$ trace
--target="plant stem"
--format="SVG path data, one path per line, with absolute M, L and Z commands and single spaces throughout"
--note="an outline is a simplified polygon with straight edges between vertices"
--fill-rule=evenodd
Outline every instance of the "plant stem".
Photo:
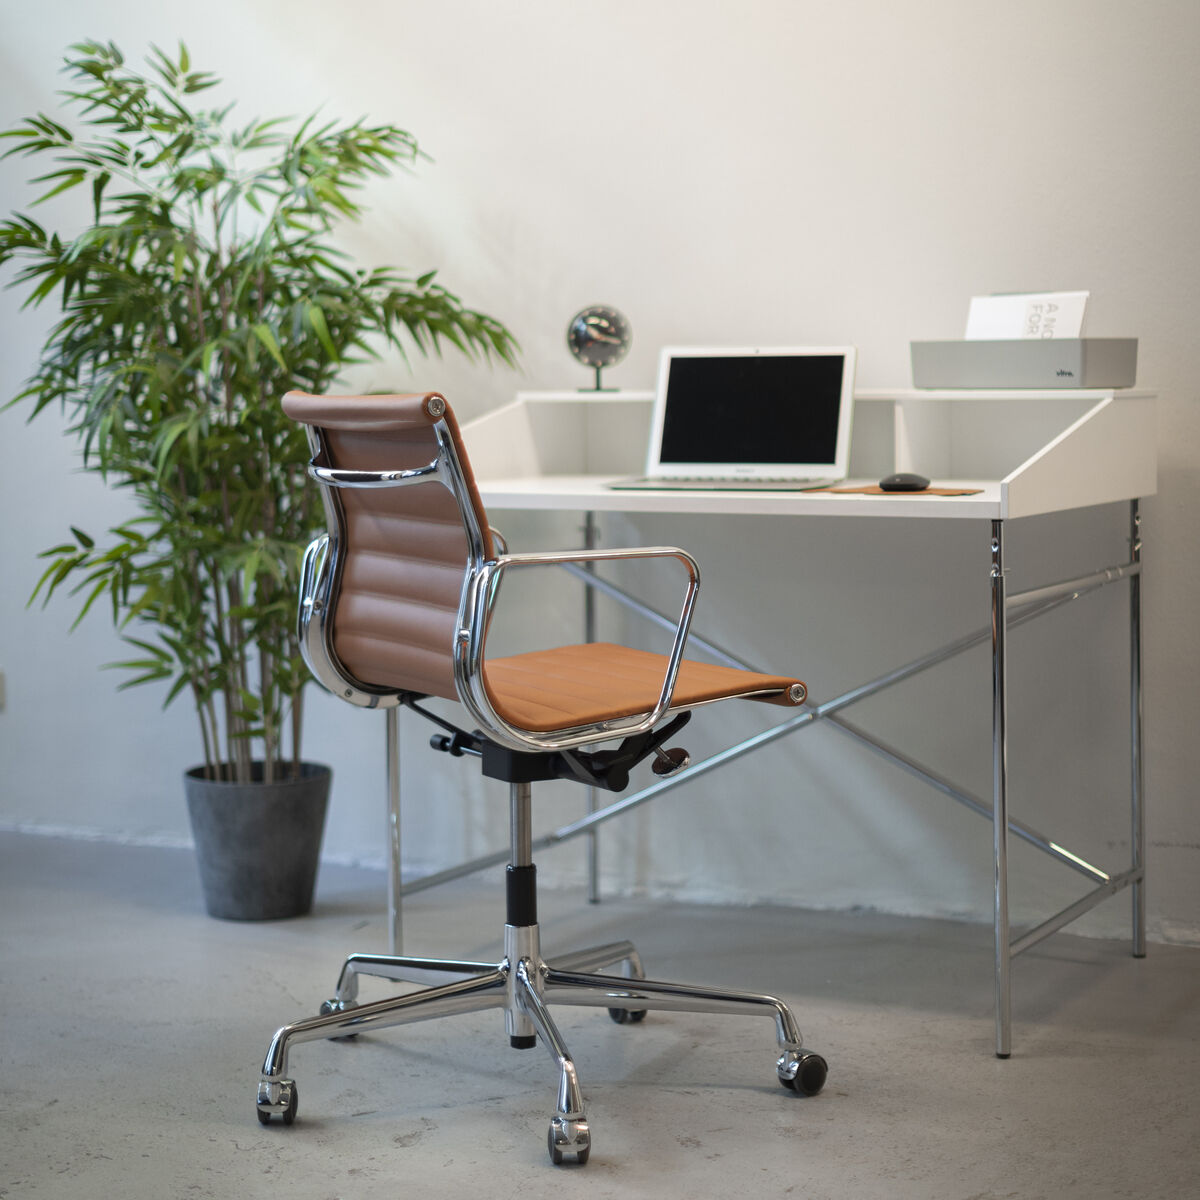
M 215 778 L 215 765 L 213 747 L 210 741 L 209 731 L 204 720 L 203 703 L 201 696 L 201 690 L 194 679 L 191 686 L 201 729 L 204 754 L 205 777 L 210 780 Z
M 276 702 L 272 668 L 272 657 L 265 641 L 260 641 L 258 649 L 259 671 L 259 691 L 261 710 L 264 774 L 264 782 L 274 782 L 278 752 L 275 713 Z M 269 603 L 269 590 L 264 583 L 259 589 L 259 602 L 264 605 Z
M 302 684 L 293 697 L 291 715 L 292 757 L 292 777 L 298 779 L 301 774 L 301 764 L 302 760 L 301 749 L 304 692 Z

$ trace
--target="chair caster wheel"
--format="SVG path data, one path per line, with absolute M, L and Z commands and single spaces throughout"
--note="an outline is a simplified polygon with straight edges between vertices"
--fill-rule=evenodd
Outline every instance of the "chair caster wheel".
M 586 1120 L 577 1120 L 555 1117 L 551 1121 L 548 1131 L 547 1144 L 549 1155 L 554 1165 L 562 1165 L 567 1154 L 574 1154 L 575 1162 L 580 1166 L 585 1165 L 590 1154 L 590 1132 Z
M 322 1002 L 318 1011 L 318 1015 L 323 1016 L 345 1012 L 358 1006 L 354 1001 L 340 1001 L 335 998 Z M 356 1039 L 358 1034 L 354 1032 L 332 1035 L 328 1040 L 337 1040 L 348 1041 Z
M 777 1061 L 777 1075 L 782 1086 L 800 1095 L 815 1096 L 822 1090 L 827 1078 L 828 1066 L 826 1060 L 818 1054 L 805 1051 L 786 1051 Z
M 608 1013 L 612 1021 L 620 1025 L 638 1023 L 644 1020 L 647 1014 L 647 1010 L 632 1010 L 621 1008 L 608 1008 Z
M 264 1079 L 259 1084 L 257 1100 L 257 1114 L 260 1124 L 266 1126 L 271 1124 L 274 1116 L 279 1115 L 285 1127 L 292 1125 L 296 1116 L 298 1105 L 298 1089 L 294 1080 L 286 1079 L 272 1082 Z

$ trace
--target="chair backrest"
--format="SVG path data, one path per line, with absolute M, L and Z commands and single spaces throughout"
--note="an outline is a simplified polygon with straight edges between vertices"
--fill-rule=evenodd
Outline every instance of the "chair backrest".
M 333 554 L 327 646 L 340 670 L 370 689 L 391 689 L 457 699 L 453 662 L 454 635 L 468 567 L 494 555 L 491 535 L 452 411 L 440 394 L 344 396 L 316 396 L 292 391 L 282 400 L 286 415 L 307 426 L 314 461 L 310 471 L 322 484 Z

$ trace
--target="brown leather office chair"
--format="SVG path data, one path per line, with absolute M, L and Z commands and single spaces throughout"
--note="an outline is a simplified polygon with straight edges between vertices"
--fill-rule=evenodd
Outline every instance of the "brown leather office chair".
M 503 1009 L 511 1045 L 528 1049 L 540 1038 L 559 1070 L 557 1106 L 548 1131 L 551 1160 L 586 1162 L 592 1142 L 574 1064 L 549 1011 L 551 1003 L 601 1007 L 621 1024 L 639 1021 L 651 1009 L 768 1016 L 776 1022 L 778 1080 L 792 1092 L 814 1096 L 824 1085 L 827 1067 L 821 1056 L 805 1050 L 791 1009 L 774 996 L 647 980 L 633 944 L 623 941 L 544 961 L 540 950 L 530 816 L 531 783 L 561 777 L 617 792 L 626 786 L 631 767 L 653 755 L 660 775 L 686 766 L 684 752 L 662 750 L 695 707 L 736 697 L 792 706 L 805 702 L 805 685 L 792 677 L 765 675 L 682 659 L 699 580 L 695 560 L 675 547 L 521 555 L 501 552 L 485 517 L 453 414 L 442 395 L 315 396 L 292 392 L 282 400 L 287 415 L 306 425 L 313 456 L 310 473 L 322 486 L 329 531 L 310 546 L 304 562 L 300 616 L 302 651 L 315 677 L 334 694 L 365 708 L 406 705 L 442 727 L 433 747 L 481 758 L 483 774 L 509 783 L 512 849 L 507 875 L 503 960 L 489 963 L 356 954 L 345 961 L 335 993 L 316 1016 L 285 1025 L 276 1032 L 264 1062 L 257 1100 L 259 1121 L 293 1123 L 297 1109 L 297 1084 L 286 1076 L 291 1045 L 489 1008 Z M 662 656 L 611 644 L 583 644 L 486 659 L 490 617 L 505 573 L 529 565 L 655 557 L 681 565 L 688 582 L 671 652 Z M 371 1004 L 357 1002 L 359 974 L 432 986 Z M 420 706 L 427 696 L 459 701 L 479 728 L 461 730 Z

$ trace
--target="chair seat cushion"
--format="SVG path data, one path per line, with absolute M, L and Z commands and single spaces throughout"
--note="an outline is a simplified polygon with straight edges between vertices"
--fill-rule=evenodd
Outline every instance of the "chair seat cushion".
M 657 702 L 666 672 L 667 656 L 607 643 L 593 643 L 567 646 L 490 660 L 484 668 L 485 683 L 495 711 L 512 725 L 535 732 L 549 732 L 648 713 Z M 720 699 L 743 698 L 793 705 L 804 702 L 804 685 L 793 677 L 763 674 L 685 660 L 680 665 L 671 706 L 672 711 L 690 708 Z M 800 689 L 797 700 L 791 690 L 798 684 Z

